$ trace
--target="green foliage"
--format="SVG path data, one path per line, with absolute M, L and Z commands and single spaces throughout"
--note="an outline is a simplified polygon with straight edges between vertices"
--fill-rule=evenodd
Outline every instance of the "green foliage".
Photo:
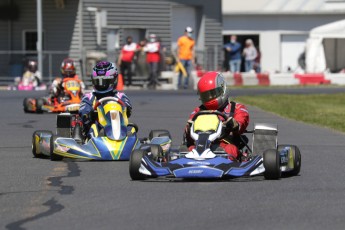
M 255 106 L 267 111 L 269 111 L 279 115 L 285 117 L 295 120 L 326 127 L 340 131 L 345 132 L 345 124 L 344 120 L 345 114 L 345 92 L 340 94 L 326 94 L 304 95 L 285 95 L 277 94 L 271 95 L 249 96 L 238 97 L 236 100 L 245 104 Z

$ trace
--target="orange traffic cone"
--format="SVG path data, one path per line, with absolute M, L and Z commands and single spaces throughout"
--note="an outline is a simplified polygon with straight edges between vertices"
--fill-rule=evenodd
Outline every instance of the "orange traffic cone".
M 118 75 L 118 79 L 117 88 L 115 88 L 119 91 L 123 91 L 124 89 L 124 85 L 123 78 L 122 74 L 120 74 Z

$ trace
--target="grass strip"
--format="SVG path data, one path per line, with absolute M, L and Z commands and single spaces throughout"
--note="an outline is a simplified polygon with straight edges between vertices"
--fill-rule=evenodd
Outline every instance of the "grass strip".
M 340 93 L 336 94 L 323 94 L 301 95 L 274 94 L 272 95 L 246 96 L 236 97 L 236 101 L 240 102 L 246 105 L 250 105 L 258 107 L 262 109 L 291 119 L 325 127 L 340 131 L 345 133 L 345 124 L 344 120 L 345 116 L 345 93 Z

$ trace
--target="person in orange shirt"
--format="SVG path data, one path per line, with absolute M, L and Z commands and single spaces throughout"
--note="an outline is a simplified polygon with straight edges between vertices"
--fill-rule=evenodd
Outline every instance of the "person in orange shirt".
M 195 42 L 193 38 L 192 37 L 193 29 L 189 26 L 185 28 L 185 30 L 184 35 L 179 38 L 177 42 L 177 52 L 178 56 L 177 61 L 181 62 L 186 71 L 187 75 L 187 76 L 184 77 L 184 81 L 182 83 L 182 71 L 179 72 L 178 81 L 178 87 L 179 89 L 183 88 L 186 89 L 188 88 L 189 80 L 191 69 L 194 64 L 194 48 Z

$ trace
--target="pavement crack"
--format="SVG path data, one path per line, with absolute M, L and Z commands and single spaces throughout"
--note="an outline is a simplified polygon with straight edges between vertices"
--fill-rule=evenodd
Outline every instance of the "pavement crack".
M 47 178 L 47 186 L 56 187 L 58 194 L 63 195 L 69 195 L 73 194 L 74 190 L 74 186 L 64 185 L 63 180 L 65 178 L 76 177 L 80 176 L 81 170 L 76 162 L 66 160 L 62 162 L 67 164 L 67 168 L 68 172 L 67 175 L 55 176 L 51 176 Z M 46 206 L 50 208 L 48 210 L 14 222 L 7 224 L 6 227 L 8 229 L 24 230 L 25 228 L 21 226 L 29 222 L 36 221 L 43 218 L 50 216 L 63 210 L 65 208 L 54 196 L 42 204 L 42 206 Z M 54 169 L 54 173 L 60 174 L 62 172 L 66 172 L 61 166 L 57 165 Z M 53 190 L 45 189 L 44 193 L 40 195 L 42 196 L 48 191 L 57 191 Z
M 21 226 L 25 224 L 25 223 L 34 221 L 54 214 L 55 213 L 59 212 L 64 209 L 64 206 L 60 204 L 56 201 L 54 197 L 47 201 L 48 202 L 43 203 L 43 205 L 48 207 L 49 208 L 47 211 L 43 212 L 31 217 L 11 223 L 7 225 L 6 226 L 7 229 L 14 230 L 23 230 L 27 229 Z

